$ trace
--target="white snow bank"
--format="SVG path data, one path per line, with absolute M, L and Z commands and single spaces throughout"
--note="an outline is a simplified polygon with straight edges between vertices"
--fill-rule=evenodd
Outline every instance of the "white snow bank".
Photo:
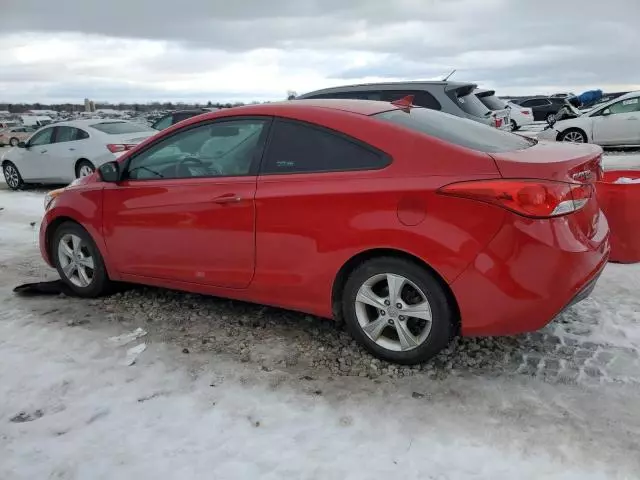
M 0 261 L 14 256 L 18 253 L 30 249 L 37 249 L 39 227 L 44 211 L 44 193 L 14 191 L 0 189 Z
M 624 463 L 634 461 L 632 453 L 606 467 L 606 443 L 600 438 L 597 442 L 602 455 L 597 459 L 579 448 L 593 442 L 556 424 L 575 413 L 535 398 L 533 390 L 514 398 L 514 391 L 495 381 L 486 389 L 496 393 L 493 405 L 484 398 L 454 394 L 430 402 L 396 394 L 383 395 L 372 385 L 352 397 L 347 393 L 329 398 L 282 386 L 277 373 L 248 375 L 239 364 L 229 368 L 218 358 L 210 365 L 199 363 L 194 356 L 181 356 L 186 365 L 178 364 L 173 354 L 160 345 L 151 345 L 134 366 L 126 367 L 119 362 L 123 349 L 114 348 L 105 333 L 47 325 L 44 319 L 25 316 L 23 312 L 0 312 L 0 451 L 0 479 L 68 478 L 97 480 L 154 478 L 159 479 L 370 479 L 374 478 L 433 479 L 550 479 L 606 479 L 628 470 Z M 36 419 L 22 424 L 7 421 L 21 412 Z
M 603 159 L 603 165 L 606 170 L 623 170 L 628 169 L 633 170 L 637 169 L 640 170 L 640 152 L 630 152 L 626 154 L 618 152 L 609 154 L 605 152 Z

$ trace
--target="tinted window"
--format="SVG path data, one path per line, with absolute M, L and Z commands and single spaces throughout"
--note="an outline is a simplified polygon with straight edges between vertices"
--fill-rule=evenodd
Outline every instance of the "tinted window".
M 461 109 L 468 114 L 478 117 L 483 118 L 487 117 L 490 113 L 489 109 L 481 102 L 475 94 L 471 93 L 467 95 L 457 98 L 457 102 Z
M 132 159 L 128 167 L 128 177 L 132 179 L 186 178 L 249 175 L 252 165 L 262 147 L 262 132 L 268 120 L 246 119 L 212 123 L 181 131 L 160 141 Z
M 263 172 L 268 174 L 291 173 L 301 173 L 374 169 L 382 168 L 389 164 L 389 159 L 386 155 L 365 146 L 358 142 L 321 128 L 305 124 L 279 120 L 274 123 L 272 136 L 270 141 Z
M 76 128 L 64 126 L 59 126 L 61 127 L 57 127 L 56 138 L 56 143 L 72 141 L 76 140 L 77 130 Z
M 639 108 L 640 102 L 640 98 L 636 97 L 637 98 L 631 98 L 612 104 L 609 108 L 611 114 L 632 113 L 640 110 Z
M 47 128 L 33 135 L 29 141 L 29 146 L 34 146 L 50 144 L 52 141 L 52 136 L 54 129 L 52 126 L 51 128 Z
M 440 110 L 441 106 L 435 97 L 428 92 L 420 90 L 387 90 L 382 92 L 382 100 L 392 102 L 403 98 L 409 95 L 414 95 L 413 104 L 419 106 L 436 110 Z
M 456 145 L 483 152 L 490 153 L 504 152 L 525 149 L 533 145 L 534 141 L 526 139 L 520 136 L 499 130 L 474 121 L 439 112 L 435 112 L 428 109 L 418 108 L 413 108 L 408 111 L 398 109 L 374 115 L 377 118 L 397 124 Z
M 205 112 L 184 112 L 180 113 L 174 113 L 173 116 L 173 123 L 177 123 L 184 120 L 200 114 Z
M 148 132 L 152 129 L 143 125 L 126 122 L 123 121 L 119 122 L 105 122 L 89 125 L 93 128 L 104 133 L 109 134 L 124 134 L 144 132 Z
M 382 93 L 379 91 L 351 91 L 347 92 L 332 92 L 309 96 L 303 98 L 310 99 L 347 99 L 370 100 L 375 100 L 379 101 L 382 100 Z
M 89 134 L 85 131 L 80 129 L 76 129 L 76 135 L 75 139 L 77 140 L 81 140 L 89 138 Z
M 154 129 L 159 130 L 163 130 L 167 128 L 173 124 L 172 119 L 172 115 L 169 115 L 162 118 L 156 122 L 153 126 Z
M 480 100 L 485 106 L 491 110 L 500 110 L 506 108 L 508 103 L 494 95 L 489 95 L 487 96 L 477 96 Z

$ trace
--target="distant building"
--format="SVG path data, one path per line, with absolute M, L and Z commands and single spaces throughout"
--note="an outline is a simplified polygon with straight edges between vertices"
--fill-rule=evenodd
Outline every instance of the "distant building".
M 84 106 L 85 112 L 89 112 L 91 111 L 90 100 L 87 98 L 85 98 L 84 101 Z
M 95 104 L 94 102 L 90 100 L 89 103 L 89 111 L 91 112 L 95 112 L 96 108 L 95 110 Z

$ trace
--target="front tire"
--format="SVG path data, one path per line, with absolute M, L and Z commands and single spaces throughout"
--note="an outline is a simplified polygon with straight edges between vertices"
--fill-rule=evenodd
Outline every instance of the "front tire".
M 393 257 L 381 257 L 367 261 L 354 270 L 346 282 L 342 303 L 345 322 L 353 337 L 366 349 L 375 356 L 381 359 L 401 364 L 416 364 L 430 359 L 447 346 L 453 334 L 454 316 L 446 295 L 438 280 L 426 269 L 410 261 Z
M 93 174 L 95 170 L 95 166 L 91 162 L 87 160 L 80 160 L 76 166 L 76 178 L 84 177 Z
M 582 143 L 587 143 L 587 139 L 585 133 L 578 129 L 568 129 L 560 134 L 558 137 L 559 140 L 563 142 Z
M 24 186 L 24 182 L 16 166 L 11 162 L 8 161 L 3 164 L 3 173 L 7 184 L 10 189 L 15 190 L 20 190 Z
M 100 296 L 108 291 L 110 283 L 102 257 L 95 243 L 87 231 L 78 224 L 71 222 L 65 222 L 56 229 L 51 246 L 51 253 L 56 268 L 61 278 L 73 291 L 78 297 L 92 298 Z
M 516 120 L 511 120 L 511 131 L 516 131 L 520 128 L 519 127 L 515 121 Z

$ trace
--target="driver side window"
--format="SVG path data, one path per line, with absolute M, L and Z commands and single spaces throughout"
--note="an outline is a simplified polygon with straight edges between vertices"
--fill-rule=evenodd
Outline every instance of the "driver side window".
M 140 180 L 234 176 L 243 176 L 251 173 L 256 154 L 261 152 L 264 138 L 263 132 L 268 120 L 258 119 L 243 119 L 212 123 L 181 131 L 161 141 L 131 159 L 128 169 L 127 178 Z
M 52 137 L 53 132 L 55 128 L 47 128 L 35 134 L 29 141 L 29 146 L 37 146 L 46 145 L 52 143 L 53 138 Z

